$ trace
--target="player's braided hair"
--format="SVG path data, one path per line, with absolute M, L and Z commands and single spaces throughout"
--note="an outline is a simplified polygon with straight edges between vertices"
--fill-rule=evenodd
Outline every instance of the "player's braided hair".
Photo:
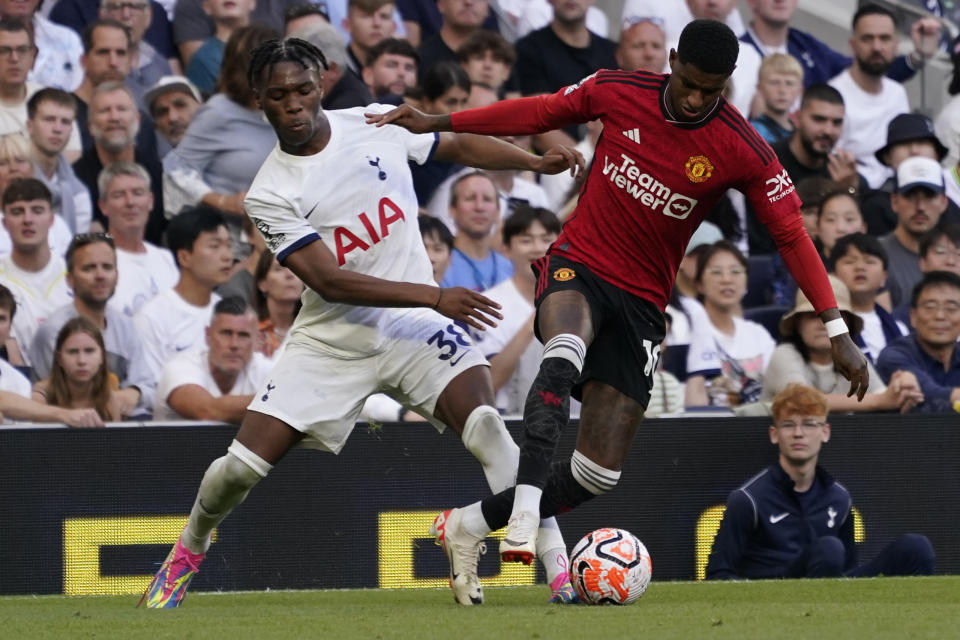
M 691 65 L 707 74 L 730 75 L 735 68 L 739 52 L 739 41 L 731 29 L 723 23 L 714 20 L 698 19 L 689 23 L 681 33 L 677 49 L 680 62 Z
M 326 58 L 321 50 L 311 43 L 299 38 L 291 37 L 273 39 L 263 42 L 254 49 L 248 69 L 247 80 L 252 91 L 257 92 L 263 72 L 266 68 L 268 75 L 275 64 L 288 61 L 297 63 L 305 69 L 315 69 L 319 72 L 329 69 Z

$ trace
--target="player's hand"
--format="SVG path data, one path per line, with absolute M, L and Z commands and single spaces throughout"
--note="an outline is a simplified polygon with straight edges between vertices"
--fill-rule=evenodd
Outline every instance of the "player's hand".
M 404 104 L 386 113 L 364 113 L 367 124 L 373 124 L 379 128 L 390 123 L 404 128 L 414 133 L 425 133 L 450 130 L 450 128 L 441 128 L 440 121 L 445 117 L 449 123 L 449 116 L 432 116 L 424 113 L 406 104 Z
M 461 321 L 478 330 L 485 331 L 487 326 L 496 327 L 497 323 L 493 319 L 501 320 L 503 316 L 498 311 L 501 305 L 472 290 L 462 287 L 440 288 L 438 301 L 435 310 L 445 316 L 454 320 Z
M 547 150 L 543 155 L 538 157 L 533 170 L 539 173 L 548 174 L 557 174 L 569 168 L 570 175 L 576 178 L 585 170 L 586 163 L 582 154 L 576 150 L 563 145 L 557 145 Z
M 832 356 L 837 369 L 851 384 L 847 397 L 857 395 L 858 401 L 862 401 L 869 384 L 869 377 L 866 358 L 853 341 L 849 333 L 843 333 L 831 338 Z
M 61 415 L 62 421 L 68 426 L 78 428 L 90 428 L 105 427 L 104 423 L 95 409 L 86 408 L 88 409 L 64 409 Z

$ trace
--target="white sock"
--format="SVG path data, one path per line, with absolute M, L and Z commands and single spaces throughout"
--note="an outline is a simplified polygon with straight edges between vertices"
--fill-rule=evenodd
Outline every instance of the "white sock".
M 547 583 L 551 585 L 558 575 L 569 575 L 569 563 L 565 544 L 555 518 L 551 517 L 542 521 L 537 537 L 538 557 L 546 573 Z
M 480 462 L 492 493 L 496 494 L 515 484 L 519 457 L 519 448 L 510 436 L 500 415 L 493 407 L 482 405 L 475 408 L 467 418 L 461 437 L 465 446 Z
M 463 530 L 481 540 L 487 537 L 492 530 L 486 521 L 483 515 L 480 501 L 462 508 L 461 523 Z
M 515 496 L 512 510 L 511 517 L 523 512 L 527 512 L 539 515 L 540 509 L 540 502 L 542 495 L 542 489 L 533 485 L 521 484 L 517 484 L 515 490 Z

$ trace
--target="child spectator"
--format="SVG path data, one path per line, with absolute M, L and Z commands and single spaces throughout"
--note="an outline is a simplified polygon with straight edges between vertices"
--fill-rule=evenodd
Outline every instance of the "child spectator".
M 33 399 L 38 402 L 67 409 L 93 408 L 104 422 L 122 419 L 116 395 L 117 380 L 107 369 L 104 343 L 101 333 L 89 319 L 79 316 L 66 323 L 57 335 L 54 359 L 50 377 L 35 383 L 33 391 Z
M 422 215 L 417 218 L 424 246 L 431 263 L 435 282 L 439 285 L 442 281 L 446 271 L 450 264 L 454 243 L 454 239 L 448 227 L 441 220 L 428 216 Z
M 835 245 L 829 268 L 849 289 L 852 310 L 863 322 L 862 334 L 854 339 L 871 362 L 875 363 L 880 351 L 891 341 L 909 333 L 907 326 L 897 321 L 878 301 L 878 297 L 887 277 L 888 262 L 886 253 L 877 239 L 867 234 L 858 232 L 841 237 Z
M 503 98 L 504 84 L 510 76 L 516 57 L 514 49 L 502 36 L 494 32 L 483 30 L 472 33 L 457 50 L 457 59 L 468 75 L 472 84 L 482 84 L 497 92 Z
M 0 283 L 0 390 L 13 392 L 26 398 L 30 398 L 31 388 L 29 380 L 16 366 L 23 366 L 23 359 L 15 340 L 10 339 L 12 324 L 16 311 L 16 302 L 10 290 Z
M 866 226 L 856 198 L 846 189 L 840 189 L 824 197 L 818 210 L 816 235 L 818 247 L 825 259 L 829 259 L 833 248 L 838 239 L 852 233 L 866 231 Z
M 789 54 L 777 53 L 764 57 L 760 66 L 756 93 L 760 96 L 761 113 L 749 121 L 765 140 L 771 144 L 787 138 L 792 134 L 794 128 L 789 116 L 790 111 L 798 100 L 803 89 L 803 69 L 797 60 Z

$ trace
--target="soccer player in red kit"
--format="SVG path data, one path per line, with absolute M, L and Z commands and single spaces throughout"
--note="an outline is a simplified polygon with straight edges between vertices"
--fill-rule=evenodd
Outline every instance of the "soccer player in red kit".
M 540 371 L 529 393 L 524 412 L 525 433 L 516 487 L 464 508 L 440 514 L 433 528 L 441 544 L 477 546 L 488 532 L 509 524 L 500 550 L 503 560 L 530 562 L 534 556 L 538 518 L 572 508 L 616 486 L 623 463 L 647 405 L 664 331 L 663 311 L 689 238 L 722 194 L 732 187 L 743 192 L 772 234 L 788 268 L 827 326 L 836 367 L 851 382 L 850 395 L 864 396 L 868 383 L 866 360 L 851 339 L 842 320 L 825 271 L 803 226 L 794 185 L 769 146 L 721 95 L 738 57 L 738 39 L 724 23 L 696 19 L 683 30 L 677 49 L 670 52 L 671 74 L 602 70 L 552 95 L 523 98 L 444 116 L 427 116 L 405 105 L 382 116 L 368 114 L 368 123 L 400 125 L 414 132 L 451 131 L 500 135 L 537 133 L 598 119 L 605 125 L 577 205 L 547 257 L 534 266 L 538 277 L 536 330 L 544 345 Z M 577 444 L 571 460 L 551 462 L 561 429 L 568 422 L 570 393 L 583 402 Z

